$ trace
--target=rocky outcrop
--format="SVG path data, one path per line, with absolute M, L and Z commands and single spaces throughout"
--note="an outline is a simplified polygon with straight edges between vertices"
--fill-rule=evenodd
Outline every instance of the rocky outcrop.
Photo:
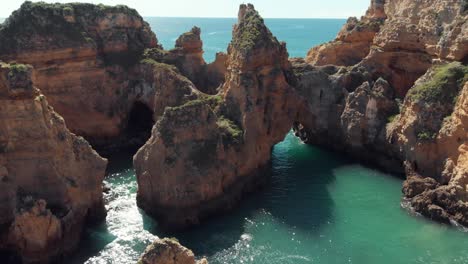
M 167 227 L 182 227 L 198 223 L 204 217 L 230 208 L 239 200 L 243 193 L 251 190 L 266 178 L 261 171 L 269 165 L 271 147 L 281 140 L 290 128 L 296 112 L 294 102 L 294 91 L 287 82 L 290 69 L 284 44 L 278 42 L 264 24 L 262 19 L 252 5 L 242 5 L 239 14 L 239 20 L 233 31 L 233 39 L 228 49 L 227 70 L 224 83 L 218 95 L 197 94 L 198 99 L 173 107 L 167 107 L 154 128 L 151 139 L 133 157 L 138 181 L 138 204 L 147 212 L 157 217 L 160 223 Z
M 466 21 L 467 14 L 462 0 L 452 0 L 448 2 L 443 0 L 423 1 L 411 1 L 407 0 L 389 1 L 378 0 L 380 1 L 371 1 L 371 6 L 365 16 L 359 21 L 355 18 L 350 18 L 338 35 L 335 41 L 320 46 L 312 49 L 305 60 L 313 65 L 327 65 L 327 64 L 348 66 L 360 63 L 372 73 L 374 80 L 382 77 L 390 83 L 399 98 L 403 98 L 416 80 L 426 72 L 432 65 L 432 59 L 465 61 L 468 50 L 468 37 Z
M 394 138 L 404 154 L 410 171 L 415 173 L 409 173 L 402 192 L 415 210 L 426 216 L 439 221 L 448 222 L 452 219 L 463 225 L 468 225 L 468 165 L 467 161 L 468 127 L 467 103 L 468 91 L 468 66 L 461 66 L 458 62 L 434 67 L 422 77 L 410 91 L 406 99 L 401 116 L 395 122 L 393 133 Z
M 378 33 L 386 18 L 384 7 L 384 0 L 376 0 L 371 2 L 371 6 L 365 15 L 359 20 L 355 17 L 350 17 L 338 34 L 335 40 L 318 46 L 311 49 L 308 53 L 305 59 L 308 63 L 319 66 L 327 65 L 346 66 L 355 65 L 368 55 L 375 36 Z
M 25 2 L 20 9 L 14 12 L 0 27 L 0 59 L 33 65 L 36 78 L 35 83 L 47 97 L 50 103 L 58 113 L 64 117 L 71 131 L 86 138 L 94 145 L 98 147 L 125 144 L 132 141 L 127 134 L 132 109 L 137 102 L 144 104 L 151 110 L 154 90 L 151 84 L 141 77 L 142 67 L 139 62 L 145 49 L 159 46 L 157 40 L 147 24 L 135 10 L 122 6 L 111 7 L 107 6 L 75 3 L 69 4 L 53 4 Z
M 384 77 L 394 88 L 399 98 L 403 98 L 416 80 L 424 74 L 432 65 L 432 59 L 461 61 L 468 52 L 468 38 L 467 14 L 463 10 L 463 1 L 459 0 L 445 1 L 440 0 L 424 1 L 413 1 L 401 0 L 397 1 L 385 1 L 385 12 L 388 18 L 374 39 L 370 54 L 361 63 L 372 71 L 375 77 Z
M 195 86 L 201 91 L 208 94 L 217 94 L 220 87 L 224 80 L 224 76 L 227 70 L 226 66 L 227 56 L 225 53 L 217 53 L 215 61 L 209 64 L 206 63 L 203 57 L 203 43 L 200 36 L 201 32 L 201 28 L 195 27 L 192 30 L 181 35 L 176 41 L 175 48 L 167 51 L 160 48 L 154 48 L 146 51 L 146 57 L 159 62 L 176 66 L 181 73 L 194 83 Z
M 83 138 L 73 135 L 67 128 L 63 119 L 48 104 L 46 98 L 34 87 L 31 66 L 0 63 L 0 149 L 0 185 L 1 195 L 0 207 L 1 211 L 0 224 L 0 249 L 10 251 L 20 255 L 24 263 L 45 263 L 76 248 L 86 222 L 101 220 L 105 215 L 102 191 L 102 185 L 107 161 L 99 156 Z
M 147 247 L 145 251 L 137 263 L 138 264 L 208 264 L 207 260 L 203 259 L 196 261 L 193 252 L 186 248 L 181 245 L 176 239 L 172 238 L 165 238 L 163 239 L 159 239 Z
M 299 59 L 291 60 L 296 78 L 295 88 L 305 101 L 301 107 L 295 125 L 296 134 L 306 142 L 327 147 L 348 153 L 357 158 L 395 172 L 406 172 L 407 178 L 403 188 L 403 193 L 414 210 L 430 218 L 447 223 L 455 221 L 460 224 L 467 225 L 466 181 L 460 179 L 466 178 L 468 165 L 465 157 L 467 137 L 465 114 L 467 107 L 464 101 L 467 77 L 466 63 L 467 49 L 467 13 L 462 1 L 372 1 L 371 7 L 361 21 L 350 19 L 335 41 L 312 50 L 307 63 Z M 347 49 L 350 45 L 338 39 L 353 35 L 353 24 L 363 23 L 377 19 L 383 22 L 369 43 L 370 51 L 365 57 L 357 56 L 355 51 Z M 356 56 L 356 61 L 344 62 L 330 56 L 336 49 L 348 53 L 337 57 Z M 327 64 L 352 65 L 347 67 L 321 66 Z M 344 30 L 349 26 L 350 31 Z

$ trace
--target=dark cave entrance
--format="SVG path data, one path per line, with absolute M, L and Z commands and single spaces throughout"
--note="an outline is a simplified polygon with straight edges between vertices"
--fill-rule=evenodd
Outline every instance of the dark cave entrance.
M 128 147 L 132 152 L 136 152 L 140 147 L 144 145 L 151 135 L 151 131 L 154 124 L 153 112 L 146 104 L 137 101 L 133 105 L 130 111 L 128 118 L 127 126 L 125 131 L 127 142 Z
M 468 54 L 464 56 L 462 60 L 461 60 L 464 65 L 468 65 Z

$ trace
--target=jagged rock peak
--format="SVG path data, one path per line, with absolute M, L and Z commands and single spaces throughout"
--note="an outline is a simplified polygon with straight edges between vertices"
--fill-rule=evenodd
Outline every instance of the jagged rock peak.
M 202 52 L 203 43 L 200 36 L 201 34 L 201 29 L 198 27 L 194 26 L 190 31 L 183 34 L 176 40 L 176 44 L 175 47 L 178 48 L 183 48 L 185 51 L 190 52 Z
M 385 13 L 385 8 L 384 8 L 386 0 L 371 0 L 371 5 L 367 11 L 365 17 L 369 18 L 378 19 L 383 19 L 387 18 L 386 14 Z
M 278 41 L 272 34 L 269 29 L 265 26 L 263 18 L 260 15 L 255 9 L 252 4 L 241 4 L 238 15 L 238 23 L 234 26 L 233 37 L 231 44 L 231 47 L 242 52 L 246 54 L 250 51 L 256 48 L 260 48 L 274 44 L 279 45 Z

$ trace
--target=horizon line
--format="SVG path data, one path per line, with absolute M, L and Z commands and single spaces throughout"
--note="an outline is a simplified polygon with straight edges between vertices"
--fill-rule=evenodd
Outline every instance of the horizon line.
M 212 17 L 208 16 L 204 17 L 190 16 L 165 16 L 145 15 L 140 15 L 144 18 L 193 18 L 214 19 L 237 19 L 237 17 Z M 321 19 L 325 20 L 330 19 L 328 20 L 336 19 L 334 20 L 341 19 L 348 19 L 349 17 L 344 18 L 340 17 L 262 17 L 265 19 L 292 19 Z M 0 16 L 0 19 L 5 19 L 9 18 L 9 16 L 5 17 Z

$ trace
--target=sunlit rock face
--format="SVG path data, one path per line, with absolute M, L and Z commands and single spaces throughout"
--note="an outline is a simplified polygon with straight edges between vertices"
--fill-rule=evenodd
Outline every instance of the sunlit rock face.
M 147 248 L 139 260 L 137 264 L 208 264 L 207 259 L 202 259 L 198 261 L 195 260 L 194 253 L 188 249 L 184 247 L 177 241 L 174 239 L 163 238 L 165 239 L 159 239 L 154 242 L 149 246 Z
M 20 64 L 8 64 L 0 62 L 0 153 L 0 194 L 2 198 L 0 204 L 1 215 L 0 220 L 0 249 L 13 252 L 21 256 L 24 263 L 46 263 L 63 254 L 68 253 L 75 249 L 80 239 L 83 228 L 86 222 L 101 220 L 105 217 L 102 189 L 102 185 L 107 161 L 99 156 L 83 138 L 75 136 L 67 128 L 63 119 L 48 104 L 47 100 L 34 85 L 32 75 L 32 67 Z
M 198 92 L 197 98 L 180 105 L 166 108 L 153 130 L 152 137 L 135 155 L 134 162 L 139 186 L 138 193 L 138 203 L 146 211 L 155 216 L 163 226 L 176 228 L 195 224 L 207 216 L 230 208 L 239 200 L 243 193 L 252 190 L 265 179 L 263 169 L 268 168 L 272 146 L 281 140 L 290 128 L 296 114 L 295 93 L 288 82 L 288 77 L 291 73 L 285 45 L 279 42 L 264 25 L 263 20 L 252 5 L 241 5 L 238 24 L 234 28 L 232 41 L 228 49 L 226 79 L 218 95 L 209 95 Z
M 330 64 L 344 66 L 351 66 L 359 63 L 367 68 L 373 75 L 374 79 L 384 77 L 394 88 L 398 97 L 403 98 L 417 79 L 421 76 L 431 67 L 433 59 L 465 61 L 468 50 L 468 28 L 466 24 L 466 8 L 461 0 L 444 1 L 440 0 L 424 1 L 411 1 L 400 0 L 396 1 L 372 1 L 371 6 L 365 15 L 359 20 L 351 17 L 338 35 L 335 41 L 311 49 L 306 59 L 309 63 L 316 65 L 325 65 Z
M 466 59 L 468 54 L 467 13 L 466 4 L 462 1 L 372 1 L 370 9 L 360 21 L 350 19 L 335 41 L 313 49 L 305 61 L 291 60 L 297 81 L 296 89 L 305 101 L 304 107 L 300 109 L 295 129 L 297 135 L 307 142 L 346 152 L 357 158 L 395 172 L 406 172 L 407 180 L 404 185 L 403 192 L 413 209 L 432 219 L 447 223 L 455 221 L 467 226 L 468 207 L 466 179 L 468 165 L 465 159 L 467 135 L 464 113 L 468 110 L 465 103 L 467 74 Z M 365 37 L 345 40 L 343 36 L 349 37 L 363 33 L 362 26 L 374 18 L 382 22 L 374 34 L 368 54 L 363 58 L 359 52 L 350 51 L 343 55 L 337 51 L 346 51 L 351 43 L 366 39 Z M 353 56 L 354 60 L 338 61 L 348 56 Z M 341 54 L 333 58 L 330 54 Z
M 416 84 L 410 91 L 405 100 L 402 113 L 396 122 L 392 135 L 401 147 L 401 151 L 405 154 L 409 174 L 403 191 L 406 197 L 410 199 L 411 205 L 425 216 L 448 223 L 452 219 L 463 225 L 468 226 L 468 198 L 467 187 L 468 167 L 467 158 L 468 130 L 467 104 L 468 84 L 468 67 L 456 62 L 434 67 L 418 80 Z M 419 188 L 425 184 L 414 184 L 422 180 L 427 181 L 426 177 L 436 180 L 439 185 L 433 185 L 429 188 Z
M 126 134 L 130 113 L 136 102 L 144 103 L 151 110 L 154 93 L 154 87 L 142 76 L 147 68 L 138 64 L 144 49 L 158 46 L 156 37 L 148 25 L 135 10 L 122 6 L 113 7 L 78 3 L 72 4 L 53 4 L 25 2 L 20 9 L 14 12 L 0 27 L 0 59 L 33 65 L 36 78 L 36 84 L 47 97 L 50 103 L 58 113 L 64 117 L 70 130 L 79 135 L 83 136 L 96 146 L 107 146 L 123 144 L 131 141 Z
M 176 41 L 175 48 L 168 50 L 164 50 L 160 47 L 147 50 L 145 53 L 145 57 L 159 62 L 176 66 L 180 73 L 185 76 L 202 92 L 213 95 L 218 93 L 223 82 L 227 67 L 226 63 L 227 59 L 227 54 L 220 52 L 216 54 L 216 58 L 214 62 L 207 64 L 203 57 L 203 43 L 200 36 L 201 32 L 201 29 L 197 27 L 193 27 L 190 31 L 182 34 Z
M 318 46 L 311 49 L 308 53 L 305 59 L 307 62 L 317 66 L 329 65 L 344 66 L 349 66 L 357 64 L 368 55 L 375 36 L 379 31 L 387 17 L 385 13 L 383 0 L 376 0 L 378 1 L 373 1 L 365 16 L 361 17 L 361 20 L 354 17 L 349 18 L 338 34 L 335 40 Z

